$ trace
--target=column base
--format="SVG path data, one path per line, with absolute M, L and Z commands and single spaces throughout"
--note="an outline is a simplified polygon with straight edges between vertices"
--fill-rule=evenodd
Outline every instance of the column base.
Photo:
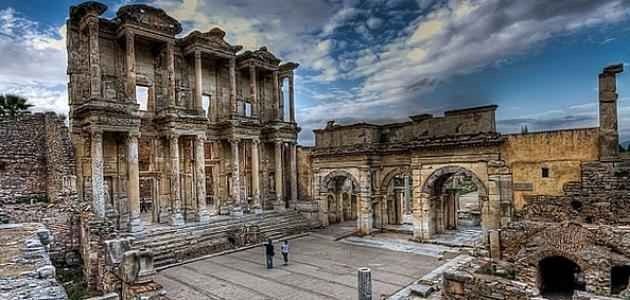
M 232 207 L 232 209 L 230 211 L 230 215 L 235 216 L 243 216 L 243 211 L 241 207 Z
M 229 215 L 231 211 L 232 207 L 229 205 L 224 205 L 219 208 L 219 214 L 222 215 Z
M 185 224 L 185 222 L 182 214 L 180 213 L 182 212 L 176 212 L 173 214 L 171 214 L 170 219 L 170 225 L 175 226 L 181 226 Z
M 197 218 L 199 223 L 205 224 L 209 223 L 210 215 L 207 209 L 200 209 L 198 213 Z
M 257 207 L 253 208 L 253 213 L 256 214 L 262 214 L 263 212 L 263 208 L 261 207 Z
M 275 202 L 273 205 L 273 209 L 276 211 L 286 211 L 286 207 L 284 202 Z
M 137 217 L 131 217 L 128 224 L 128 229 L 129 233 L 130 233 L 137 238 L 142 238 L 144 235 L 144 225 L 142 220 L 139 216 Z

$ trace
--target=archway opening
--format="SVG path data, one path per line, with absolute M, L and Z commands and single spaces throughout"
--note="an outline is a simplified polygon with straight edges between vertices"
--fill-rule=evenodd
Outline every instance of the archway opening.
M 611 268 L 611 295 L 618 295 L 623 291 L 628 289 L 628 285 L 630 282 L 630 266 L 626 265 L 621 266 L 615 266 Z
M 481 222 L 481 213 L 480 188 L 471 175 L 460 172 L 441 175 L 434 183 L 431 196 L 432 200 L 431 204 L 433 213 L 432 219 L 434 226 L 434 233 L 441 233 L 447 230 L 474 229 L 480 228 Z
M 405 216 L 411 214 L 411 207 L 412 191 L 411 176 L 405 175 L 399 173 L 385 179 L 382 189 L 383 198 L 374 208 L 375 212 L 375 216 L 378 215 L 379 221 L 374 223 L 374 227 L 378 224 L 387 225 L 403 225 L 405 222 Z
M 545 258 L 540 261 L 538 266 L 539 288 L 543 296 L 550 299 L 570 299 L 575 290 L 584 290 L 584 285 L 579 278 L 582 276 L 580 268 L 576 263 L 571 260 L 561 256 L 551 256 Z
M 337 175 L 332 177 L 326 181 L 327 202 L 328 212 L 327 210 L 329 224 L 335 224 L 347 221 L 356 220 L 358 214 L 357 212 L 358 208 L 356 198 L 356 191 L 358 190 L 353 180 L 349 176 L 341 175 Z

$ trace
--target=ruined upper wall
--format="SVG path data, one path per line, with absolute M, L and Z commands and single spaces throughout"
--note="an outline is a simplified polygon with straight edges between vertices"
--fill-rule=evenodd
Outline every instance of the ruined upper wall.
M 437 137 L 468 135 L 473 135 L 481 133 L 496 133 L 495 114 L 497 105 L 486 106 L 447 111 L 444 116 L 436 117 L 427 114 L 411 116 L 411 122 L 378 125 L 363 123 L 347 125 L 339 125 L 329 124 L 326 128 L 314 130 L 316 144 L 316 148 L 344 146 L 362 144 L 393 143 L 401 143 Z

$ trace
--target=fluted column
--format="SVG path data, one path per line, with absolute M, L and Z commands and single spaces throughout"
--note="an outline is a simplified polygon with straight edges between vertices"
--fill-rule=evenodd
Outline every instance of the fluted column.
M 166 42 L 166 53 L 167 75 L 167 92 L 169 104 L 172 107 L 176 105 L 175 79 L 175 65 L 174 42 Z
M 294 123 L 295 121 L 295 110 L 294 91 L 294 77 L 292 72 L 289 77 L 289 88 L 288 86 L 289 96 L 290 122 Z
M 138 152 L 138 133 L 132 132 L 128 134 L 127 143 L 127 175 L 128 173 L 127 183 L 128 201 L 130 216 L 128 227 L 130 232 L 137 235 L 141 235 L 144 230 L 143 221 L 142 223 L 140 208 L 140 190 Z
M 126 45 L 126 68 L 127 86 L 127 95 L 130 101 L 136 103 L 136 72 L 135 49 L 135 34 L 130 31 L 126 31 L 125 35 Z
M 90 80 L 90 95 L 93 97 L 101 97 L 101 73 L 100 62 L 99 39 L 99 22 L 98 17 L 90 17 L 87 21 L 88 32 L 89 40 L 89 58 Z
M 236 114 L 237 112 L 236 89 L 236 58 L 231 58 L 229 62 L 229 66 L 230 88 L 230 96 L 229 101 L 230 101 L 229 105 L 230 109 L 226 110 L 228 111 L 228 119 L 230 114 Z
M 254 64 L 250 64 L 249 66 L 250 78 L 250 86 L 251 104 L 252 116 L 257 116 L 258 114 L 258 109 L 257 111 L 258 105 L 257 84 L 256 69 Z
M 90 155 L 91 161 L 91 168 L 92 198 L 92 207 L 95 214 L 99 219 L 105 217 L 105 202 L 104 195 L 103 172 L 103 154 L 102 131 L 98 130 L 94 130 L 91 134 L 91 151 Z
M 240 170 L 239 147 L 239 140 L 234 139 L 230 141 L 231 145 L 232 163 L 232 190 L 231 192 L 233 204 L 232 214 L 238 215 L 242 214 L 241 192 L 240 181 Z
M 272 85 L 273 97 L 273 106 L 276 111 L 275 118 L 277 120 L 282 120 L 281 102 L 279 86 L 280 84 L 278 71 L 273 71 L 272 76 L 272 81 L 273 87 Z
M 256 213 L 262 212 L 261 198 L 260 191 L 259 166 L 259 140 L 253 139 L 251 145 L 251 155 L 252 187 L 252 193 L 253 197 L 254 209 Z
M 275 141 L 275 154 L 274 158 L 275 164 L 275 183 L 276 203 L 273 208 L 280 209 L 286 209 L 284 202 L 283 195 L 283 185 L 282 150 L 282 141 Z
M 202 223 L 209 223 L 209 215 L 207 207 L 206 198 L 206 186 L 205 163 L 205 151 L 204 147 L 205 141 L 205 136 L 197 135 L 194 142 L 195 162 L 195 175 L 197 201 L 198 213 L 198 221 Z
M 297 200 L 298 196 L 297 185 L 297 147 L 295 143 L 291 143 L 290 146 L 289 156 L 290 170 L 290 174 L 288 175 L 289 179 L 290 189 L 290 207 L 294 209 L 296 208 Z
M 194 101 L 194 108 L 199 111 L 203 111 L 204 109 L 202 102 L 202 60 L 201 53 L 198 49 L 194 53 L 194 59 L 195 79 L 194 84 L 195 82 L 194 90 L 195 88 Z M 209 108 L 204 108 L 207 109 Z
M 179 136 L 174 134 L 169 137 L 170 168 L 171 168 L 170 184 L 171 202 L 172 207 L 171 212 L 171 219 L 170 221 L 172 225 L 183 225 L 184 221 L 181 210 L 180 180 L 179 148 L 179 142 L 178 144 Z

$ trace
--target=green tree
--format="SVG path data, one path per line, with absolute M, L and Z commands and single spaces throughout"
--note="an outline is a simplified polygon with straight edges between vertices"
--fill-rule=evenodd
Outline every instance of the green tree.
M 15 119 L 19 115 L 23 113 L 33 106 L 32 104 L 29 104 L 27 99 L 23 97 L 17 95 L 9 94 L 4 95 L 0 95 L 0 117 L 9 117 Z

